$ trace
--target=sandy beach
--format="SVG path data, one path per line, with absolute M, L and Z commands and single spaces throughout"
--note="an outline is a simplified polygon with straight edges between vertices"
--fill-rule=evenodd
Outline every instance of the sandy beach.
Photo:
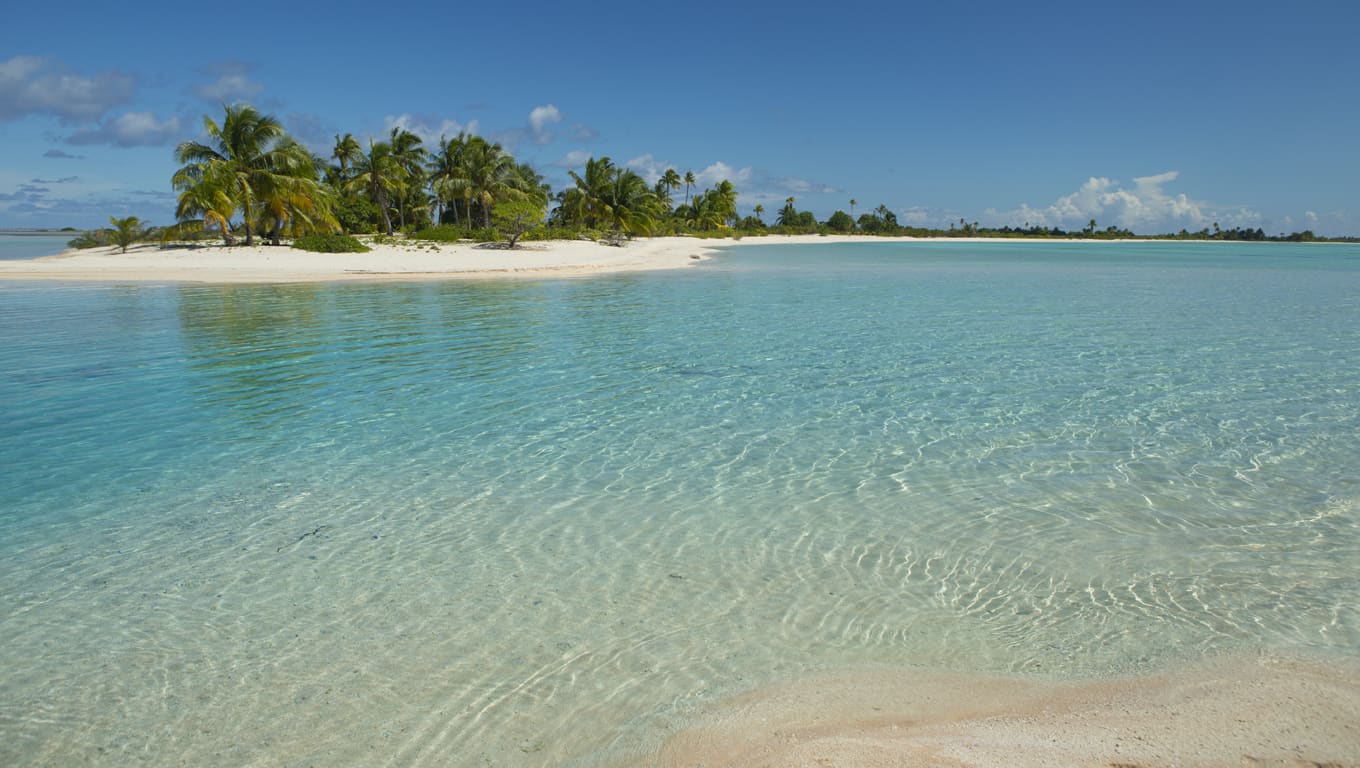
M 0 280 L 41 280 L 242 283 L 316 282 L 358 280 L 433 280 L 483 277 L 584 275 L 614 272 L 684 268 L 704 259 L 710 244 L 731 242 L 669 237 L 635 240 L 618 247 L 590 241 L 527 242 L 513 250 L 483 247 L 476 244 L 449 244 L 407 240 L 373 246 L 369 253 L 314 253 L 283 246 L 256 245 L 251 247 L 214 245 L 165 249 L 144 243 L 122 253 L 115 247 L 65 251 L 56 255 L 28 260 L 0 261 Z
M 767 688 L 715 707 L 700 723 L 673 736 L 653 764 L 667 767 L 848 766 L 875 768 L 894 766 L 1001 768 L 1224 766 L 1342 768 L 1360 765 L 1360 676 L 1353 664 L 1279 657 L 1214 660 L 1144 678 L 1091 682 L 1052 682 L 926 671 L 880 670 L 819 677 Z
M 701 240 L 689 237 L 640 238 L 618 247 L 591 241 L 527 241 L 512 251 L 478 244 L 452 244 L 400 239 L 373 247 L 368 253 L 346 254 L 313 253 L 284 246 L 225 246 L 217 244 L 171 249 L 143 243 L 121 254 L 116 247 L 64 251 L 55 255 L 29 260 L 0 261 L 0 280 L 36 280 L 243 283 L 469 279 L 481 277 L 581 276 L 613 272 L 686 268 L 707 258 L 715 247 L 784 244 L 826 244 L 852 242 L 997 242 L 988 238 L 935 238 L 796 235 Z

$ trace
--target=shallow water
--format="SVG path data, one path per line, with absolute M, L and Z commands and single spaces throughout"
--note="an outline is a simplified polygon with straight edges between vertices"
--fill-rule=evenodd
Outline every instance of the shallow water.
M 1354 655 L 1360 647 L 1360 363 L 1360 247 L 1270 244 L 869 243 L 846 246 L 741 246 L 694 270 L 570 280 L 214 287 L 0 284 L 0 763 L 592 765 L 646 755 L 700 707 L 733 693 L 812 670 L 881 665 L 1072 678 L 1148 671 L 1192 657 L 1268 649 Z
M 73 231 L 59 234 L 37 233 L 27 233 L 21 234 L 0 232 L 0 260 L 25 260 L 58 254 L 68 248 L 69 241 L 82 233 Z

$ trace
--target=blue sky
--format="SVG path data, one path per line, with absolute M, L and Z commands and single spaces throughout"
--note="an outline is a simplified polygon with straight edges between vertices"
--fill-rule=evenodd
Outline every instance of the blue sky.
M 221 116 L 223 103 L 248 102 L 279 117 L 298 138 L 327 153 L 336 132 L 376 138 L 398 124 L 424 135 L 429 143 L 464 128 L 499 141 L 560 187 L 587 156 L 606 156 L 650 176 L 669 167 L 735 183 L 743 213 L 759 202 L 770 212 L 790 196 L 822 218 L 858 200 L 857 213 L 884 203 L 905 223 L 942 227 L 961 218 L 987 225 L 1126 226 L 1144 234 L 1221 225 L 1360 236 L 1360 5 L 1350 0 L 1242 1 L 863 3 L 742 2 L 446 3 L 234 3 L 206 6 L 152 0 L 138 3 L 21 3 L 7 10 L 0 42 L 0 227 L 98 226 L 115 213 L 167 224 L 173 215 L 173 146 L 200 135 L 202 115 Z

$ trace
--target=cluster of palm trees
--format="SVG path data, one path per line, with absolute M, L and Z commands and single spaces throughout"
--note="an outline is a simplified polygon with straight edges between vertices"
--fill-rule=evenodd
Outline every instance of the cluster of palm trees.
M 607 157 L 589 159 L 582 173 L 570 172 L 574 185 L 555 195 L 534 168 L 519 162 L 499 144 L 467 133 L 441 138 L 437 147 L 427 149 L 419 136 L 401 127 L 392 128 L 385 140 L 370 140 L 366 148 L 351 134 L 337 135 L 330 157 L 318 157 L 287 134 L 278 120 L 247 105 L 227 106 L 221 125 L 205 115 L 206 143 L 187 141 L 178 146 L 174 157 L 182 166 L 172 179 L 178 195 L 178 227 L 217 231 L 231 245 L 240 230 L 247 245 L 253 245 L 258 234 L 276 244 L 283 238 L 318 232 L 393 232 L 446 224 L 470 230 L 491 228 L 497 203 L 533 204 L 544 215 L 552 202 L 557 203 L 548 225 L 618 232 L 631 236 L 685 230 L 711 230 L 738 224 L 735 187 L 728 181 L 690 196 L 697 183 L 692 171 L 682 176 L 670 168 L 651 186 L 633 170 L 618 167 Z M 673 195 L 683 186 L 684 202 L 676 207 Z
M 332 156 L 338 163 L 326 171 L 333 186 L 348 195 L 359 195 L 374 207 L 384 233 L 393 234 L 394 228 L 423 227 L 434 221 L 489 228 L 494 204 L 503 201 L 530 201 L 546 209 L 550 191 L 540 175 L 529 165 L 518 163 L 500 144 L 463 132 L 451 139 L 442 137 L 435 152 L 424 148 L 422 138 L 403 128 L 392 128 L 387 141 L 371 141 L 365 153 L 351 134 L 337 135 Z M 362 228 L 363 221 L 345 223 L 358 228 Z
M 210 144 L 188 141 L 176 147 L 176 161 L 184 164 L 171 180 L 178 194 L 176 215 L 182 224 L 195 219 L 206 229 L 216 226 L 228 244 L 235 242 L 230 221 L 235 213 L 241 210 L 246 245 L 253 245 L 256 232 L 268 231 L 271 241 L 277 244 L 281 236 L 339 229 L 333 213 L 333 191 L 320 181 L 317 165 L 310 151 L 287 135 L 278 121 L 249 107 L 228 108 L 221 126 L 206 115 L 203 124 Z
M 672 232 L 684 229 L 712 230 L 737 224 L 736 190 L 727 180 L 691 198 L 690 189 L 697 184 L 693 173 L 688 171 L 683 179 L 686 195 L 684 203 L 675 207 L 672 194 L 682 186 L 682 179 L 675 169 L 667 169 L 651 187 L 633 170 L 616 166 L 609 157 L 588 159 L 583 174 L 569 172 L 575 186 L 562 191 L 557 197 L 559 205 L 553 212 L 552 222 L 566 227 L 579 226 L 589 229 L 611 229 L 631 235 L 651 235 L 663 230 Z

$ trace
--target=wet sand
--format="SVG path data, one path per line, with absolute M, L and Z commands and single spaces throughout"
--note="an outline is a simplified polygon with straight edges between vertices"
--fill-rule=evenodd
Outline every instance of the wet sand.
M 759 690 L 714 708 L 696 724 L 670 738 L 656 760 L 641 764 L 672 767 L 839 766 L 953 766 L 988 767 L 1107 766 L 1113 767 L 1208 766 L 1348 767 L 1360 765 L 1360 668 L 1352 662 L 1263 657 L 1215 661 L 1139 679 L 1068 683 L 936 672 L 875 670 L 812 678 Z

